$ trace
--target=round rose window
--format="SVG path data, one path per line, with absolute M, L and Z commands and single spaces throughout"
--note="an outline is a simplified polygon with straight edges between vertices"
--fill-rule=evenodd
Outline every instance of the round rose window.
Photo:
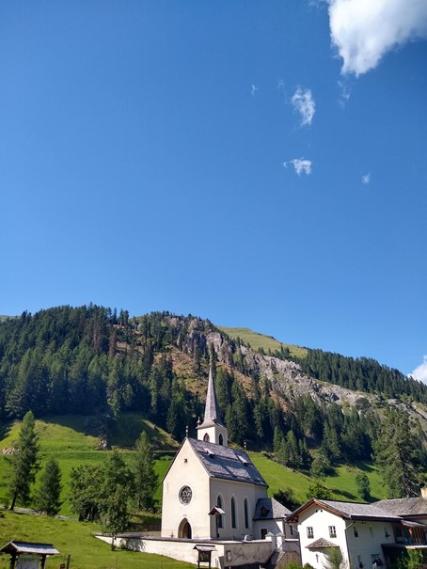
M 182 487 L 179 493 L 179 497 L 180 501 L 184 504 L 189 504 L 192 498 L 192 491 L 190 487 L 189 486 L 185 486 L 183 487 Z

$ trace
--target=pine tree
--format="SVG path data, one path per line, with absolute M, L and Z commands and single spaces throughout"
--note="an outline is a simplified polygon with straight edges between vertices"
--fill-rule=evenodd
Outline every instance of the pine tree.
M 114 535 L 119 532 L 126 530 L 129 523 L 129 513 L 128 506 L 131 495 L 134 489 L 134 478 L 124 461 L 118 452 L 114 451 L 110 458 L 106 463 L 103 470 L 103 481 L 101 495 L 101 509 L 103 522 L 106 529 Z M 111 547 L 114 547 L 114 539 Z
M 30 410 L 24 417 L 18 441 L 15 447 L 15 451 L 12 457 L 12 474 L 9 487 L 9 491 L 11 496 L 11 502 L 10 509 L 14 510 L 17 501 L 19 501 L 24 505 L 29 504 L 31 497 L 31 486 L 35 479 L 38 468 L 38 436 L 35 430 L 35 422 L 33 414 Z
M 384 481 L 387 486 L 389 498 L 397 498 L 415 496 L 418 494 L 418 489 L 421 475 L 419 467 L 414 459 L 417 455 L 417 443 L 411 433 L 408 415 L 400 410 L 398 411 L 394 410 L 388 412 L 380 429 L 378 440 L 376 446 L 376 461 L 379 466 L 384 478 Z
M 364 473 L 359 473 L 356 477 L 356 483 L 360 497 L 365 501 L 369 501 L 371 497 L 370 484 L 368 476 Z
M 158 477 L 155 471 L 152 447 L 146 433 L 142 432 L 136 443 L 135 465 L 134 469 L 135 485 L 135 492 L 134 496 L 138 509 L 152 510 L 155 504 L 154 495 L 158 481 Z
M 36 496 L 35 502 L 37 509 L 45 513 L 49 516 L 54 516 L 60 511 L 61 503 L 60 496 L 62 487 L 61 482 L 61 473 L 57 460 L 52 459 L 47 462 L 41 478 L 41 483 Z

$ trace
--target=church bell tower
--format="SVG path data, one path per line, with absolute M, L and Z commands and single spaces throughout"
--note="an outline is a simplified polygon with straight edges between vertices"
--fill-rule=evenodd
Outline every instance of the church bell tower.
M 197 427 L 197 439 L 219 445 L 226 446 L 228 445 L 228 432 L 226 427 L 222 423 L 220 417 L 216 395 L 212 363 L 209 370 L 209 376 L 204 418 L 203 422 Z

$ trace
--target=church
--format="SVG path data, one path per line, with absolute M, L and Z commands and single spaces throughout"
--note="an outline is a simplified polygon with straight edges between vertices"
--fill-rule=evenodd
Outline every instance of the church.
M 161 537 L 134 533 L 116 535 L 114 539 L 117 546 L 136 551 L 159 554 L 195 564 L 200 568 L 202 562 L 208 562 L 209 567 L 225 568 L 236 567 L 255 569 L 262 567 L 273 560 L 299 561 L 299 543 L 296 524 L 288 522 L 289 510 L 267 495 L 268 486 L 246 452 L 229 446 L 227 427 L 221 421 L 215 390 L 214 377 L 211 367 L 209 374 L 204 420 L 197 428 L 197 439 L 186 437 L 167 472 L 163 484 Z M 109 535 L 97 534 L 98 539 L 111 543 L 113 538 Z
M 210 367 L 204 419 L 197 427 L 197 439 L 186 437 L 166 475 L 163 484 L 163 496 L 161 537 L 168 538 L 215 540 L 235 540 L 264 539 L 269 532 L 275 534 L 284 533 L 284 519 L 290 512 L 275 500 L 268 498 L 266 483 L 246 452 L 228 447 L 228 431 L 221 421 L 216 394 L 212 367 Z

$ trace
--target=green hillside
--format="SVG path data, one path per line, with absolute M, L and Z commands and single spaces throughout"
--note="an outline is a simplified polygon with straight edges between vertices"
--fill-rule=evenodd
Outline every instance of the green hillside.
M 58 416 L 43 420 L 38 420 L 36 424 L 40 439 L 41 467 L 48 458 L 57 458 L 61 468 L 63 484 L 63 502 L 62 513 L 71 514 L 70 505 L 68 500 L 70 472 L 73 467 L 80 464 L 101 464 L 112 452 L 108 450 L 98 450 L 100 439 L 91 433 L 91 421 L 84 417 L 78 416 Z M 121 417 L 112 437 L 113 447 L 119 449 L 128 461 L 132 461 L 132 452 L 128 447 L 133 445 L 142 428 L 148 432 L 157 449 L 172 449 L 174 443 L 169 435 L 160 429 L 154 428 L 152 424 L 137 414 L 127 413 Z M 17 439 L 20 423 L 15 421 L 4 433 L 0 441 L 0 502 L 7 503 L 7 482 L 10 469 L 7 459 L 3 452 L 12 446 L 13 441 Z M 170 458 L 167 454 L 165 458 L 159 458 L 156 462 L 156 469 L 161 480 L 170 462 Z M 156 497 L 160 500 L 160 486 Z
M 82 523 L 71 520 L 61 520 L 49 518 L 42 516 L 34 516 L 5 512 L 0 518 L 0 543 L 3 544 L 12 539 L 16 539 L 40 542 L 53 543 L 61 554 L 61 558 L 51 558 L 46 565 L 47 569 L 53 569 L 58 567 L 60 562 L 65 562 L 66 556 L 71 554 L 71 568 L 77 569 L 189 569 L 192 565 L 155 555 L 120 550 L 112 551 L 109 545 L 102 542 L 93 537 L 93 533 L 100 528 L 94 524 Z M 0 556 L 0 569 L 9 569 L 9 556 Z
M 59 461 L 63 478 L 63 501 L 62 514 L 71 515 L 69 499 L 69 478 L 72 467 L 81 464 L 91 464 L 102 463 L 112 452 L 98 449 L 100 440 L 91 431 L 91 423 L 87 418 L 72 416 L 60 416 L 36 422 L 40 439 L 41 465 L 49 458 L 55 458 Z M 128 462 L 132 462 L 133 451 L 128 447 L 133 444 L 139 432 L 135 426 L 140 426 L 148 431 L 157 448 L 161 447 L 156 462 L 156 470 L 161 482 L 169 465 L 177 445 L 163 430 L 154 429 L 151 423 L 134 413 L 127 413 L 120 417 L 112 447 L 119 449 Z M 259 452 L 251 452 L 251 457 L 269 485 L 270 495 L 281 489 L 291 488 L 299 501 L 303 502 L 306 498 L 311 478 L 305 474 L 286 468 Z M 341 466 L 336 469 L 336 475 L 325 478 L 323 483 L 333 491 L 334 497 L 338 499 L 359 500 L 354 479 L 361 468 L 346 466 Z M 4 449 L 10 448 L 18 433 L 20 423 L 16 422 L 7 429 L 0 440 L 0 502 L 7 503 L 7 483 L 9 472 L 7 458 L 1 454 Z M 367 466 L 364 470 L 370 479 L 373 496 L 377 498 L 385 498 L 385 490 L 378 473 L 373 467 Z M 161 483 L 156 492 L 157 500 L 161 500 Z
M 264 335 L 247 328 L 219 327 L 219 329 L 226 333 L 230 337 L 234 339 L 240 338 L 247 345 L 256 350 L 263 348 L 267 353 L 269 349 L 273 352 L 280 349 L 282 346 L 288 349 L 293 357 L 304 358 L 307 352 L 307 349 L 291 344 L 281 342 L 271 336 Z

